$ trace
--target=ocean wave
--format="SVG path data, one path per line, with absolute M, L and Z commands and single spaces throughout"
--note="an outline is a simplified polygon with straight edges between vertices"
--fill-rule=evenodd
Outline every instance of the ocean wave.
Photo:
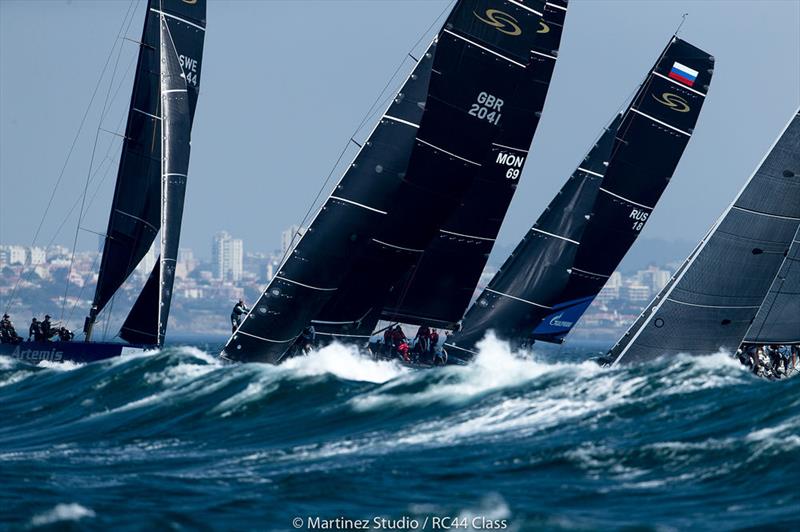
M 34 527 L 46 526 L 65 521 L 78 521 L 82 519 L 95 517 L 95 512 L 91 509 L 76 503 L 60 503 L 48 511 L 35 515 L 31 520 L 30 524 Z

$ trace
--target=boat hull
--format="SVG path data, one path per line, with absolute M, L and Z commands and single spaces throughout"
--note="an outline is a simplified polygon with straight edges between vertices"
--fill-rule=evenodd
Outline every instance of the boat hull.
M 153 349 L 154 346 L 139 345 L 135 346 L 117 343 L 105 342 L 65 342 L 53 341 L 47 342 L 28 341 L 17 344 L 0 344 L 0 356 L 5 356 L 17 359 L 32 364 L 37 364 L 42 361 L 88 363 L 116 357 L 124 354 L 141 353 L 148 349 Z

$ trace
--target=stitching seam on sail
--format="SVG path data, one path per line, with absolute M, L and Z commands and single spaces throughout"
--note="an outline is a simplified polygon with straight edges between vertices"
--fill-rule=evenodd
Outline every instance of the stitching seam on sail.
M 705 98 L 706 94 L 689 87 L 675 80 L 655 71 L 652 71 L 652 74 L 659 77 L 664 79 L 678 86 L 683 89 L 687 90 Z
M 374 238 L 372 240 L 377 243 L 389 247 L 411 252 L 418 253 L 422 253 L 425 251 L 424 250 L 409 248 L 404 247 L 391 244 Z
M 123 215 L 127 216 L 140 222 L 146 225 L 156 232 L 158 232 L 158 228 L 157 228 L 145 220 L 136 216 L 123 211 L 119 209 L 115 209 L 115 212 L 117 212 Z
M 339 333 L 316 332 L 315 334 L 325 336 L 339 337 L 358 338 L 371 338 L 371 335 L 358 335 Z
M 535 10 L 528 6 L 522 4 L 514 0 L 508 0 L 508 2 L 519 7 L 529 11 L 539 16 L 542 16 L 543 14 Z
M 334 291 L 339 288 L 326 288 L 318 287 L 306 284 L 287 278 L 283 276 L 276 276 L 276 279 L 286 281 L 293 284 L 315 290 L 322 291 Z
M 166 12 L 153 8 L 149 10 L 162 15 L 185 23 L 191 26 L 201 30 L 205 32 L 206 30 L 204 27 L 192 22 L 188 20 Z
M 331 195 L 329 199 L 333 199 L 341 201 L 373 211 L 382 214 L 386 215 L 387 212 L 353 201 L 348 199 L 337 196 Z
M 581 243 L 575 240 L 542 230 L 532 226 L 531 230 L 559 239 L 578 245 Z
M 646 205 L 635 202 L 629 199 L 622 196 L 609 191 L 601 187 L 600 186 L 599 190 L 610 195 L 634 205 L 651 210 L 655 209 L 654 208 Z
M 753 306 L 730 306 L 714 305 L 710 305 L 694 304 L 677 300 L 669 297 L 667 297 L 666 300 L 679 304 L 689 306 L 703 308 L 733 309 L 758 309 L 761 307 L 759 305 Z
M 160 117 L 134 107 L 132 107 L 132 110 L 150 117 L 158 120 L 162 120 L 162 118 Z
M 687 132 L 673 126 L 667 123 L 655 118 L 632 107 L 631 106 L 630 110 L 655 122 L 673 130 L 680 133 L 685 135 L 691 137 L 691 134 Z
M 335 321 L 315 320 L 311 320 L 311 323 L 321 324 L 332 325 L 345 325 L 359 323 L 356 321 Z
M 418 129 L 419 125 L 415 124 L 415 123 L 398 118 L 387 114 L 386 113 L 383 117 L 400 123 L 405 124 Z
M 579 166 L 577 170 L 578 170 L 597 177 L 604 178 L 604 175 L 587 169 L 580 167 Z
M 461 39 L 473 45 L 497 56 L 498 57 L 503 59 L 522 68 L 526 68 L 525 65 L 509 58 L 475 42 L 462 36 L 455 33 L 447 29 L 444 29 L 444 32 L 452 35 L 457 38 Z
M 509 149 L 526 153 L 528 153 L 528 150 L 524 149 L 511 147 L 496 143 L 492 143 L 493 146 L 496 146 L 502 148 Z
M 275 340 L 262 337 L 255 335 L 239 330 L 237 330 L 235 334 L 241 334 L 264 341 L 274 343 L 285 343 L 294 342 L 295 338 L 287 340 Z
M 753 214 L 769 217 L 788 220 L 796 221 L 800 220 L 800 218 L 794 217 L 777 215 L 763 212 L 749 209 L 741 207 L 735 205 L 731 208 L 741 211 Z
M 542 308 L 549 309 L 553 308 L 548 306 L 543 305 L 524 299 L 509 294 L 503 293 L 486 287 L 486 291 L 490 292 L 522 302 L 535 306 Z
M 474 239 L 494 242 L 495 240 L 496 239 L 486 237 L 482 237 L 478 236 L 463 234 L 440 229 L 441 234 L 442 233 Z
M 483 166 L 479 163 L 477 163 L 447 151 L 421 139 L 417 137 L 417 141 L 435 149 L 458 159 L 477 166 Z

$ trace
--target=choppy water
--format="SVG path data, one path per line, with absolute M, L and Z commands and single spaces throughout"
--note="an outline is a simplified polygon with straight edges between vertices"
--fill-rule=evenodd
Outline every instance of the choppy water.
M 667 361 L 631 368 L 603 369 L 591 362 L 555 363 L 553 353 L 518 359 L 500 341 L 488 340 L 474 365 L 415 372 L 387 362 L 375 363 L 342 346 L 333 346 L 279 367 L 260 365 L 222 365 L 202 350 L 187 347 L 89 365 L 33 367 L 0 358 L 0 528 L 74 527 L 96 529 L 188 528 L 293 530 L 293 517 L 307 517 L 406 520 L 385 522 L 432 528 L 432 517 L 466 517 L 469 525 L 504 521 L 510 530 L 543 529 L 560 530 L 638 527 L 663 529 L 800 528 L 800 378 L 771 383 L 755 378 L 724 355 Z

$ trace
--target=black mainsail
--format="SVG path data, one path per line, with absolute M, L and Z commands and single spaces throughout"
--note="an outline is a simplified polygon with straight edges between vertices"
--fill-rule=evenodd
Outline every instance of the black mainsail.
M 496 146 L 504 141 L 519 149 L 527 149 L 538 121 L 536 114 L 542 109 L 555 57 L 552 49 L 545 58 L 538 49 L 554 42 L 545 37 L 544 2 L 487 1 L 461 1 L 454 9 L 440 34 L 429 96 L 408 171 L 400 186 L 397 198 L 404 202 L 391 210 L 379 231 L 340 287 L 313 321 L 318 333 L 346 337 L 369 337 L 389 299 L 401 301 L 428 248 L 443 226 L 468 197 L 477 179 L 498 179 L 496 165 L 507 170 L 517 164 L 506 160 L 497 164 L 498 148 L 505 149 L 508 159 L 519 160 L 506 146 Z M 505 203 L 509 185 L 494 185 L 491 200 L 494 204 Z M 555 4 L 554 20 L 562 24 L 565 8 L 562 4 Z M 560 27 L 553 27 L 552 35 L 560 35 Z M 505 210 L 501 205 L 491 205 L 491 210 Z
M 460 329 L 449 338 L 448 345 L 465 355 L 491 328 L 501 337 L 520 343 L 536 340 L 560 343 L 586 310 L 637 238 L 669 182 L 688 142 L 700 113 L 713 72 L 713 58 L 702 50 L 680 39 L 673 37 L 624 112 L 615 118 L 561 190 L 467 312 Z M 678 78 L 673 74 L 676 66 L 692 78 Z
M 319 328 L 350 331 L 383 302 L 390 283 L 400 278 L 409 263 L 413 264 L 457 202 L 482 164 L 485 139 L 492 137 L 504 115 L 502 94 L 512 92 L 508 72 L 524 71 L 545 1 L 459 0 L 430 49 L 420 61 L 338 185 L 255 305 L 224 348 L 223 357 L 236 360 L 278 362 L 311 320 Z
M 95 295 L 85 329 L 87 342 L 96 317 L 146 254 L 161 229 L 161 258 L 125 323 L 122 338 L 132 342 L 160 344 L 163 340 L 172 286 L 188 164 L 190 131 L 198 96 L 205 26 L 206 0 L 150 0 L 146 15 L 117 179 Z
M 567 8 L 566 1 L 547 2 L 533 45 L 531 57 L 516 91 L 503 105 L 504 114 L 499 133 L 491 146 L 479 172 L 457 208 L 442 226 L 426 249 L 418 265 L 412 269 L 394 291 L 391 300 L 384 305 L 382 319 L 415 324 L 425 324 L 452 329 L 463 316 L 487 261 L 521 176 L 545 101 L 559 49 Z
M 800 344 L 800 227 L 785 259 L 745 338 L 745 342 L 760 344 L 775 344 L 779 345 Z
M 783 288 L 774 284 L 784 265 L 793 266 L 787 260 L 800 223 L 800 113 L 796 112 L 791 120 L 733 203 L 727 209 L 666 286 L 645 309 L 641 315 L 609 353 L 615 364 L 622 362 L 637 362 L 680 353 L 695 355 L 711 354 L 720 350 L 735 351 L 750 329 L 757 339 L 760 333 L 750 327 L 760 312 L 771 286 L 777 288 L 776 295 Z M 764 307 L 763 318 L 771 319 L 769 309 Z

